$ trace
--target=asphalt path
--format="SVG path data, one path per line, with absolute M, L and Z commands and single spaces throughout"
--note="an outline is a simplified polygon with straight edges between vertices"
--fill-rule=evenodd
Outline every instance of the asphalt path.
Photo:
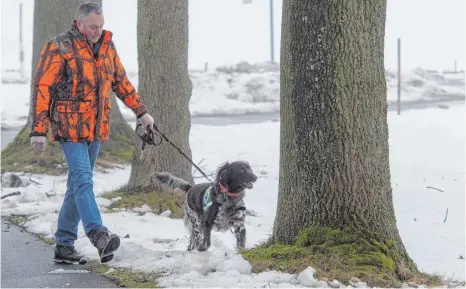
M 89 265 L 79 265 L 57 264 L 53 262 L 53 258 L 54 248 L 30 233 L 24 231 L 19 227 L 13 224 L 5 218 L 2 218 L 1 247 L 1 288 L 42 288 L 46 287 L 55 288 L 117 288 L 118 286 L 113 283 L 108 279 L 99 275 L 92 273 Z

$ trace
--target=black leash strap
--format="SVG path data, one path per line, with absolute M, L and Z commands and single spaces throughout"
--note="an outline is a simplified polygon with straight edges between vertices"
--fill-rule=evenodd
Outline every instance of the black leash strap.
M 139 122 L 136 127 L 136 134 L 140 137 L 143 142 L 142 147 L 142 152 L 145 148 L 146 144 L 157 146 L 161 144 L 162 140 L 162 138 L 172 146 L 176 149 L 177 149 L 179 153 L 193 165 L 208 181 L 212 183 L 212 182 L 209 178 L 191 159 L 177 146 L 162 132 L 161 132 L 155 124 L 153 124 L 153 129 L 148 126 L 146 131 L 143 135 L 139 135 L 137 132 L 139 126 L 143 126 Z M 159 142 L 155 142 L 155 136 L 154 129 L 161 137 Z

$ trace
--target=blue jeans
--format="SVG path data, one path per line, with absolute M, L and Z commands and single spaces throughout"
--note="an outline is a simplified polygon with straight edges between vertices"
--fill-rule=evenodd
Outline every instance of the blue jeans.
M 67 189 L 63 203 L 59 214 L 57 231 L 55 232 L 56 245 L 73 246 L 77 238 L 79 220 L 81 220 L 85 232 L 88 238 L 94 229 L 109 231 L 102 224 L 102 219 L 95 198 L 93 188 L 93 171 L 100 148 L 100 141 L 94 141 L 89 143 L 85 142 L 60 142 L 68 164 L 68 171 Z

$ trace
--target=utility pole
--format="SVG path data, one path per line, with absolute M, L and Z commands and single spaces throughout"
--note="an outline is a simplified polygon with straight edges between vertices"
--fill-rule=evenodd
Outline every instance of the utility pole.
M 273 0 L 269 0 L 269 14 L 270 34 L 270 60 L 273 64 L 275 62 L 274 57 L 274 26 L 273 7 Z M 243 0 L 243 4 L 251 4 L 252 2 L 252 0 Z
M 270 0 L 270 39 L 270 58 L 272 63 L 274 63 L 274 26 L 273 7 L 273 0 Z
M 398 65 L 398 73 L 397 96 L 397 109 L 398 115 L 400 115 L 401 109 L 401 40 L 402 39 L 398 38 L 397 43 Z
M 19 46 L 20 52 L 19 50 L 20 69 L 20 76 L 21 80 L 23 80 L 25 76 L 24 75 L 24 49 L 22 33 L 23 32 L 22 21 L 22 3 L 20 3 L 19 6 Z

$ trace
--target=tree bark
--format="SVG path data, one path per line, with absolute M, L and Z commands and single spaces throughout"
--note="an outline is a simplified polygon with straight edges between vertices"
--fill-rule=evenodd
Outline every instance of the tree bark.
M 341 1 L 285 0 L 283 7 L 281 51 L 281 137 L 279 191 L 278 203 L 272 238 L 275 242 L 290 244 L 294 242 L 300 231 L 311 226 L 338 228 L 352 227 L 365 231 L 375 232 L 383 239 L 394 243 L 400 263 L 412 264 L 397 230 L 390 179 L 387 114 L 386 87 L 384 72 L 384 36 L 386 1 L 345 0 Z
M 31 81 L 33 78 L 40 55 L 40 51 L 49 39 L 69 29 L 76 16 L 77 9 L 82 3 L 91 2 L 102 4 L 102 0 L 41 0 L 34 3 L 34 22 L 33 47 L 32 68 Z M 39 157 L 37 153 L 32 152 L 29 142 L 29 134 L 31 118 L 30 113 L 27 122 L 12 142 L 2 153 L 2 163 L 6 165 L 5 169 L 13 171 L 38 172 L 43 173 L 58 174 L 66 172 L 66 167 L 60 166 L 64 162 L 62 150 L 57 143 L 48 143 L 46 152 Z M 113 163 L 129 163 L 132 158 L 136 136 L 131 127 L 127 124 L 122 115 L 116 102 L 116 97 L 112 95 L 111 129 L 111 139 L 103 143 L 100 152 L 100 156 L 97 162 L 101 165 L 112 166 Z
M 160 130 L 164 132 L 171 141 L 190 157 L 189 134 L 191 125 L 189 108 L 192 86 L 188 73 L 188 0 L 173 0 L 169 1 L 157 0 L 139 0 L 138 5 L 138 50 L 139 84 L 138 91 Z M 146 146 L 141 160 L 140 156 L 141 152 L 139 145 L 133 158 L 132 170 L 128 188 L 134 188 L 152 186 L 149 175 L 157 171 L 167 171 L 193 183 L 192 172 L 192 165 L 175 149 L 164 141 L 160 146 Z

